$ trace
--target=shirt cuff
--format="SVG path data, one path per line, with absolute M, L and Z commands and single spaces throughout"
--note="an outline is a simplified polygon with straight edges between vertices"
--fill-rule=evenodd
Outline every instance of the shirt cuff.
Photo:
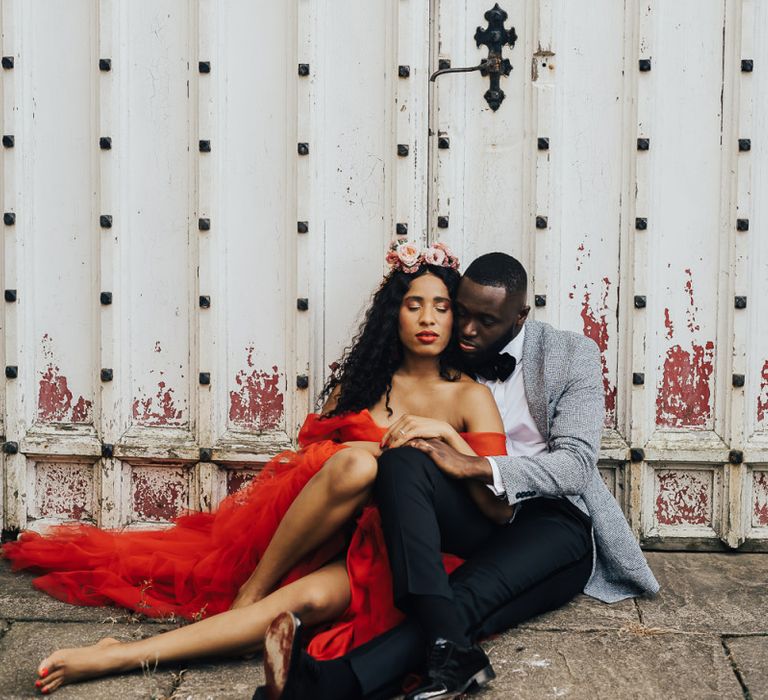
M 487 484 L 487 487 L 493 492 L 495 496 L 500 497 L 506 493 L 501 477 L 498 465 L 492 457 L 486 457 L 491 467 L 493 478 L 493 484 Z

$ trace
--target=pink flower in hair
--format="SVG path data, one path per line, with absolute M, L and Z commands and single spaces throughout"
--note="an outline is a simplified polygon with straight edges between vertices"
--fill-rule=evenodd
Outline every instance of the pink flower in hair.
M 435 245 L 433 245 L 426 249 L 424 253 L 424 260 L 428 265 L 441 266 L 445 265 L 447 256 L 445 251 Z
M 391 267 L 399 266 L 400 259 L 397 253 L 393 248 L 387 252 L 385 259 L 386 263 Z
M 445 244 L 438 242 L 422 250 L 417 244 L 409 241 L 401 242 L 396 239 L 391 242 L 385 258 L 388 265 L 394 270 L 398 270 L 410 274 L 418 272 L 420 266 L 424 264 L 455 269 L 459 267 L 459 260 Z
M 414 272 L 418 269 L 418 263 L 422 253 L 416 244 L 409 242 L 405 242 L 398 245 L 396 249 L 396 254 L 404 269 L 404 271 L 409 273 Z
M 444 252 L 445 256 L 445 262 L 442 264 L 453 269 L 458 269 L 459 265 L 459 261 L 457 256 L 453 252 L 445 243 L 438 241 L 432 244 L 432 248 L 435 248 Z

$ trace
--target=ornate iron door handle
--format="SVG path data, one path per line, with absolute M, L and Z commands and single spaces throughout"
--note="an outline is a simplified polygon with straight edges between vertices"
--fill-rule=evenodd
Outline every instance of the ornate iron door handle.
M 488 22 L 487 28 L 483 29 L 478 26 L 474 37 L 477 46 L 486 45 L 489 51 L 487 58 L 483 59 L 479 65 L 472 67 L 448 68 L 436 71 L 430 77 L 430 81 L 435 81 L 438 76 L 449 73 L 481 71 L 482 76 L 490 76 L 490 86 L 484 96 L 486 101 L 493 111 L 497 110 L 506 96 L 499 84 L 501 75 L 508 76 L 512 69 L 512 65 L 508 59 L 502 57 L 502 49 L 507 43 L 513 48 L 518 37 L 513 26 L 508 30 L 503 26 L 509 15 L 496 3 L 492 9 L 484 13 L 484 17 Z

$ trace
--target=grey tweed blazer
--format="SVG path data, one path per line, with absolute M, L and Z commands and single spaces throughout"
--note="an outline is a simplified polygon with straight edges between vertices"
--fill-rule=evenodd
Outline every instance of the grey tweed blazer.
M 638 545 L 619 506 L 601 478 L 597 465 L 604 419 L 604 395 L 599 351 L 594 341 L 574 332 L 558 330 L 545 323 L 529 320 L 526 327 L 522 358 L 522 369 L 526 396 L 531 414 L 548 447 L 547 452 L 537 456 L 495 457 L 509 502 L 513 504 L 535 497 L 566 497 L 592 518 L 595 555 L 592 574 L 584 590 L 586 594 L 606 602 L 614 602 L 637 595 L 654 595 L 660 588 Z

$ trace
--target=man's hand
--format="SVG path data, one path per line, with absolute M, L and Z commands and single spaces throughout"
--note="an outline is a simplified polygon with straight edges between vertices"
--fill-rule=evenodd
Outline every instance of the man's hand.
M 487 483 L 493 483 L 493 474 L 489 461 L 482 457 L 466 455 L 457 451 L 439 439 L 414 439 L 407 444 L 420 450 L 429 456 L 441 470 L 449 476 L 460 479 L 474 478 Z
M 401 446 L 416 438 L 422 438 L 427 439 L 436 438 L 450 443 L 458 434 L 452 426 L 444 421 L 405 414 L 388 428 L 381 441 L 381 448 L 392 449 Z

